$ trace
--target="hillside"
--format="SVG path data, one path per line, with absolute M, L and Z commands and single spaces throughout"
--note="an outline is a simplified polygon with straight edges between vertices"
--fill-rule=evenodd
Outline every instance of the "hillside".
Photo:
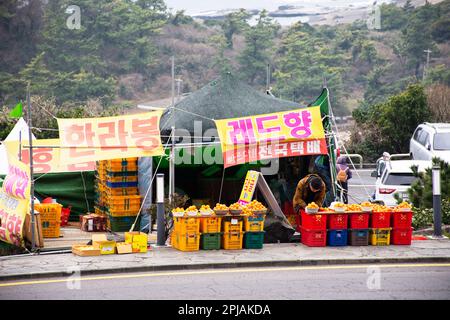
M 266 67 L 270 64 L 272 93 L 278 97 L 306 104 L 312 101 L 320 92 L 322 84 L 326 81 L 332 93 L 332 105 L 337 115 L 349 115 L 356 107 L 377 103 L 406 88 L 408 83 L 421 81 L 426 61 L 425 48 L 432 51 L 426 83 L 439 82 L 449 86 L 450 47 L 449 40 L 450 0 L 414 8 L 418 1 L 398 1 L 398 5 L 381 5 L 382 30 L 368 30 L 365 20 L 356 20 L 349 23 L 306 24 L 298 23 L 283 28 L 264 11 L 260 11 L 254 24 L 249 25 L 250 14 L 244 10 L 237 11 L 220 20 L 198 21 L 180 11 L 170 13 L 162 0 L 134 1 L 78 0 L 78 4 L 83 10 L 81 29 L 70 30 L 66 25 L 68 15 L 65 11 L 72 2 L 67 0 L 39 1 L 32 2 L 9 0 L 0 5 L 0 36 L 4 39 L 0 47 L 0 103 L 8 109 L 20 99 L 24 99 L 26 84 L 30 82 L 32 94 L 52 99 L 61 108 L 75 105 L 82 106 L 96 101 L 104 108 L 115 106 L 127 109 L 139 103 L 164 100 L 171 97 L 171 56 L 175 57 L 175 73 L 180 82 L 180 92 L 185 94 L 196 90 L 215 78 L 222 72 L 232 72 L 257 89 L 264 90 L 266 85 Z

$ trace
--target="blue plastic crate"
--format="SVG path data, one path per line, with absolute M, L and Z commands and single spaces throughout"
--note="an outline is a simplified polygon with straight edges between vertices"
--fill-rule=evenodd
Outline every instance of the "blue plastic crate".
M 106 182 L 107 187 L 112 188 L 121 188 L 132 187 L 136 187 L 138 186 L 138 182 L 137 181 L 135 182 Z
M 329 230 L 328 233 L 328 245 L 331 246 L 346 246 L 348 241 L 348 234 L 347 230 Z

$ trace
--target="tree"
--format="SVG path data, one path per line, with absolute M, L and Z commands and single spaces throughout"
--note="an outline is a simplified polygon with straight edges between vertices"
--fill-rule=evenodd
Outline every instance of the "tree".
M 320 93 L 325 78 L 327 81 L 328 87 L 332 93 L 331 98 L 331 104 L 340 114 L 342 109 L 340 104 L 340 100 L 342 96 L 342 74 L 345 69 L 345 60 L 341 51 L 337 47 L 339 46 L 332 45 L 316 34 L 308 25 L 297 23 L 288 30 L 284 35 L 281 41 L 278 51 L 278 59 L 276 60 L 277 70 L 274 74 L 276 84 L 273 93 L 282 98 L 298 102 L 306 105 L 315 99 Z
M 416 84 L 411 84 L 405 91 L 399 94 L 392 96 L 385 102 L 368 106 L 364 109 L 359 108 L 353 112 L 357 127 L 352 134 L 353 151 L 364 154 L 374 161 L 384 150 L 390 153 L 407 153 L 409 149 L 409 142 L 414 131 L 419 123 L 431 120 L 431 112 L 427 104 L 427 98 L 423 86 Z
M 408 66 L 414 69 L 414 74 L 416 78 L 420 78 L 420 67 L 424 60 L 424 50 L 430 49 L 434 50 L 434 44 L 431 33 L 431 26 L 430 21 L 434 21 L 437 17 L 437 13 L 434 7 L 428 3 L 423 6 L 415 10 L 413 14 L 409 17 L 407 25 L 402 31 L 402 39 L 404 52 L 408 58 Z
M 247 19 L 251 16 L 246 10 L 241 8 L 239 11 L 228 14 L 225 19 L 221 25 L 223 31 L 225 36 L 228 49 L 233 49 L 233 35 L 245 31 L 248 27 Z
M 238 58 L 240 65 L 240 72 L 243 78 L 252 84 L 259 83 L 264 83 L 266 76 L 266 67 L 271 57 L 271 51 L 273 47 L 273 40 L 280 27 L 281 26 L 267 15 L 267 11 L 263 10 L 260 14 L 256 25 L 249 28 L 245 33 L 245 40 L 246 46 Z
M 415 207 L 420 208 L 433 208 L 432 176 L 432 169 L 428 168 L 425 172 L 419 174 L 417 166 L 413 166 L 412 169 L 414 175 L 417 179 L 411 186 L 408 190 L 409 198 Z M 439 164 L 441 171 L 441 199 L 450 199 L 450 164 L 438 158 L 433 158 L 433 164 Z

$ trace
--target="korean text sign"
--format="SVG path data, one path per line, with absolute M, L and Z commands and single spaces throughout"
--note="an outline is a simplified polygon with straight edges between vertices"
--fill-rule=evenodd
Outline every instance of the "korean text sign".
M 125 115 L 113 117 L 74 119 L 58 119 L 60 142 L 60 161 L 67 164 L 74 164 L 92 161 L 132 157 L 144 157 L 162 155 L 163 151 L 159 129 L 159 125 L 162 111 L 156 111 L 141 114 Z
M 307 155 L 327 154 L 325 136 L 320 113 L 320 107 L 308 107 L 310 108 L 299 109 L 282 112 L 237 118 L 219 120 L 215 120 L 221 144 L 225 167 L 266 159 Z
M 60 161 L 60 143 L 59 139 L 44 139 L 40 140 L 33 140 L 33 165 L 34 173 L 39 174 L 63 172 L 70 172 L 93 171 L 95 170 L 95 161 L 91 161 L 83 163 L 69 164 Z M 20 149 L 21 157 L 21 161 L 29 165 L 30 157 L 30 153 L 28 140 L 22 142 L 22 148 L 19 147 L 19 141 L 4 141 L 3 143 L 7 150 L 8 154 L 18 155 Z
M 30 174 L 29 167 L 22 163 L 15 156 L 8 155 L 9 167 L 8 173 L 3 183 L 3 187 L 0 191 L 0 218 L 1 222 L 0 227 L 0 240 L 12 244 L 19 246 L 24 246 L 23 237 L 23 228 L 26 215 L 29 209 L 30 195 Z
M 247 173 L 246 177 L 241 193 L 240 197 L 239 202 L 242 205 L 246 205 L 251 202 L 255 191 L 259 176 L 260 173 L 256 171 L 250 170 Z

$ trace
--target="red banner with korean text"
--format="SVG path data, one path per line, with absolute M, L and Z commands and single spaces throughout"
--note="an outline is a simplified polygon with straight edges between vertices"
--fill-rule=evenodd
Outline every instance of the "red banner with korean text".
M 145 157 L 161 155 L 164 153 L 161 141 L 159 126 L 162 111 L 158 111 L 148 112 L 148 113 L 98 118 L 72 119 L 58 119 L 60 143 L 60 159 L 61 163 L 70 164 L 85 163 L 90 161 L 103 160 L 132 157 Z
M 310 108 L 299 109 L 282 112 L 237 118 L 219 120 L 215 120 L 221 144 L 225 168 L 236 165 L 261 160 L 286 157 L 309 155 L 327 154 L 325 135 L 321 119 L 320 111 L 320 107 L 308 107 Z
M 0 240 L 18 246 L 24 246 L 23 235 L 23 228 L 26 215 L 29 209 L 30 197 L 30 187 L 31 183 L 30 178 L 30 171 L 28 166 L 21 162 L 13 155 L 8 155 L 9 169 L 4 181 L 3 186 L 0 192 Z

